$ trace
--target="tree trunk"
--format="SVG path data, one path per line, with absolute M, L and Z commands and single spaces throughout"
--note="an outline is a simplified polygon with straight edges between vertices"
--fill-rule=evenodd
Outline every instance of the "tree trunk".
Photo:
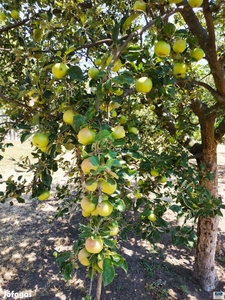
M 216 287 L 218 280 L 217 273 L 215 267 L 215 255 L 217 239 L 218 227 L 219 220 L 218 216 L 213 218 L 209 217 L 201 217 L 198 219 L 197 232 L 197 243 L 195 255 L 194 273 L 194 277 L 198 280 L 202 288 L 206 291 L 212 291 Z M 207 120 L 201 128 L 202 132 L 202 158 L 198 163 L 204 164 L 206 167 L 206 172 L 210 172 L 214 174 L 213 180 L 206 180 L 204 178 L 200 184 L 206 187 L 209 191 L 213 197 L 218 197 L 218 183 L 217 160 L 217 145 L 214 139 L 214 124 L 213 120 Z

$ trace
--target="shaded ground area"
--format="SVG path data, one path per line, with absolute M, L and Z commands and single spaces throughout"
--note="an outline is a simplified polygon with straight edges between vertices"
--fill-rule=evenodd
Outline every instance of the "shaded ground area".
M 59 269 L 53 256 L 54 251 L 70 250 L 78 234 L 77 226 L 82 220 L 80 213 L 75 211 L 72 217 L 52 221 L 51 217 L 58 205 L 57 201 L 51 200 L 44 202 L 35 200 L 28 200 L 26 204 L 16 204 L 10 208 L 8 204 L 2 204 L 0 208 L 0 300 L 4 297 L 5 291 L 31 293 L 31 299 L 66 300 L 81 300 L 88 292 L 90 281 L 85 275 L 85 267 L 81 267 L 76 271 L 72 280 L 67 283 L 59 273 Z M 207 293 L 201 290 L 198 284 L 192 277 L 192 269 L 194 258 L 193 250 L 171 246 L 170 238 L 167 234 L 155 248 L 147 242 L 131 236 L 128 241 L 120 241 L 120 252 L 126 258 L 128 265 L 128 274 L 117 268 L 115 281 L 103 289 L 102 300 L 137 300 L 141 299 L 162 300 L 180 299 L 189 300 L 209 300 L 213 299 L 212 293 Z M 220 228 L 216 258 L 218 273 L 220 280 L 217 290 L 225 291 L 225 223 L 223 218 L 220 222 Z M 221 147 L 219 158 L 220 194 L 225 196 L 225 147 Z M 93 296 L 95 291 L 96 281 L 94 281 L 93 290 Z M 167 216 L 174 222 L 173 215 Z M 11 296 L 6 299 L 16 299 Z

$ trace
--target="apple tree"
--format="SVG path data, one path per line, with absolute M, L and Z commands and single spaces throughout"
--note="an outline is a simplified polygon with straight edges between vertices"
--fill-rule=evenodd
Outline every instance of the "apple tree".
M 169 208 L 179 217 L 184 216 L 184 225 L 172 229 L 171 233 L 174 244 L 184 243 L 196 246 L 194 274 L 205 291 L 214 290 L 218 280 L 215 267 L 215 253 L 219 218 L 223 207 L 218 194 L 217 147 L 225 132 L 224 105 L 225 99 L 223 32 L 224 4 L 220 1 L 199 0 L 119 1 L 67 1 L 63 2 L 30 0 L 24 1 L 4 2 L 1 6 L 0 20 L 1 52 L 0 99 L 1 109 L 8 118 L 1 130 L 1 150 L 6 152 L 9 145 L 3 140 L 9 129 L 15 129 L 20 135 L 21 143 L 30 139 L 35 163 L 28 166 L 33 175 L 32 183 L 27 183 L 22 177 L 3 179 L 6 184 L 6 192 L 1 194 L 1 203 L 12 197 L 22 203 L 24 192 L 42 201 L 48 199 L 52 193 L 51 188 L 54 173 L 61 167 L 69 177 L 66 185 L 57 187 L 55 196 L 61 200 L 56 216 L 61 216 L 75 205 L 83 216 L 84 222 L 80 227 L 79 239 L 74 243 L 73 251 L 55 255 L 65 278 L 69 279 L 78 261 L 87 267 L 91 279 L 98 272 L 99 282 L 97 293 L 100 300 L 102 277 L 105 286 L 113 280 L 115 274 L 114 267 L 121 267 L 127 272 L 126 262 L 118 252 L 117 234 L 125 236 L 127 231 L 135 230 L 151 242 L 159 240 L 162 233 L 168 230 L 169 226 L 164 216 Z M 68 161 L 63 154 L 70 151 L 72 159 Z M 193 232 L 197 221 L 197 241 Z M 127 220 L 125 212 L 133 212 Z M 186 221 L 192 220 L 192 226 L 187 226 Z

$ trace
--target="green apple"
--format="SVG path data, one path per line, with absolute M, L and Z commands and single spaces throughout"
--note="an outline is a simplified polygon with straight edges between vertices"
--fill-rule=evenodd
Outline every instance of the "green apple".
M 148 216 L 148 218 L 151 222 L 155 222 L 157 218 L 156 217 L 156 216 L 153 212 L 149 214 L 151 215 Z
M 45 148 L 49 143 L 49 139 L 47 134 L 39 132 L 38 132 L 34 134 L 32 138 L 32 144 L 36 147 L 41 148 Z
M 111 113 L 111 117 L 114 117 L 112 118 L 117 117 L 117 112 L 115 110 L 111 110 L 110 115 Z
M 167 179 L 166 176 L 162 176 L 159 178 L 159 182 L 163 184 L 166 183 Z
M 142 77 L 138 79 L 137 78 L 135 85 L 136 91 L 139 92 L 146 93 L 151 91 L 153 84 L 151 79 L 147 77 Z
M 88 70 L 88 74 L 89 78 L 93 79 L 94 78 L 96 77 L 99 72 L 99 70 L 97 68 L 93 67 Z
M 55 78 L 60 79 L 64 77 L 67 73 L 68 69 L 69 69 L 67 65 L 63 63 L 56 63 L 52 68 L 52 74 L 53 74 Z
M 46 190 L 47 191 L 45 191 L 38 196 L 38 199 L 41 201 L 47 200 L 50 196 L 50 192 Z
M 154 111 L 156 108 L 157 107 L 153 104 L 151 105 L 150 106 L 150 110 Z
M 159 176 L 159 174 L 158 170 L 154 169 L 153 168 L 150 172 L 151 176 L 155 177 Z
M 145 13 L 146 9 L 146 3 L 142 0 L 137 1 L 135 2 L 133 7 L 134 11 L 139 10 L 144 11 Z
M 189 5 L 193 8 L 196 8 L 201 6 L 203 2 L 203 0 L 188 0 Z
M 16 10 L 12 10 L 11 13 L 12 18 L 15 19 L 19 19 L 19 12 Z
M 68 124 L 71 125 L 73 125 L 73 118 L 75 115 L 73 111 L 74 110 L 68 109 L 70 110 L 66 110 L 63 115 L 63 121 Z
M 96 58 L 94 62 L 96 66 L 101 66 L 102 62 L 102 60 L 98 58 L 97 59 Z
M 154 46 L 154 53 L 159 57 L 165 57 L 169 56 L 171 49 L 170 44 L 169 44 L 165 41 L 158 41 Z
M 200 48 L 196 48 L 192 50 L 190 54 L 192 58 L 196 59 L 197 60 L 201 60 L 204 56 L 204 51 Z
M 174 42 L 172 47 L 174 52 L 179 53 L 185 52 L 184 51 L 186 48 L 186 41 L 183 39 L 179 39 Z
M 181 62 L 181 63 L 178 62 L 174 64 L 173 69 L 173 74 L 178 77 L 182 77 L 183 79 L 182 75 L 186 75 L 185 74 L 187 68 L 186 64 Z
M 111 130 L 113 131 L 112 133 L 112 137 L 115 139 L 120 139 L 124 137 L 125 137 L 125 131 L 123 126 L 117 126 Z
M 127 117 L 122 115 L 123 116 L 120 116 L 119 120 L 120 124 L 124 125 L 125 124 L 127 123 Z
M 128 132 L 132 133 L 136 135 L 138 134 L 138 129 L 135 127 L 129 127 L 128 130 Z
M 5 13 L 1 12 L 0 13 L 0 19 L 1 21 L 5 21 L 6 19 L 6 17 Z

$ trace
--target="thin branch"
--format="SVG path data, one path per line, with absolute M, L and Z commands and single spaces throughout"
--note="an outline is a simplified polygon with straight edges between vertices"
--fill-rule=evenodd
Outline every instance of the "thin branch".
M 4 27 L 0 29 L 0 36 L 1 34 L 1 33 L 10 31 L 11 29 L 19 27 L 25 24 L 31 20 L 33 18 L 38 16 L 42 13 L 46 11 L 42 10 L 40 11 L 39 12 L 35 14 L 30 17 L 28 17 L 22 20 L 10 25 Z
M 198 85 L 203 87 L 208 90 L 217 101 L 220 105 L 225 105 L 225 95 L 223 96 L 221 95 L 209 85 L 206 83 L 199 81 L 194 81 L 192 82 Z
M 33 111 L 33 108 L 25 104 L 20 102 L 15 99 L 9 98 L 2 93 L 0 89 L 0 98 L 4 100 L 5 101 L 13 103 L 16 103 L 19 107 L 23 107 L 27 110 L 29 111 Z

